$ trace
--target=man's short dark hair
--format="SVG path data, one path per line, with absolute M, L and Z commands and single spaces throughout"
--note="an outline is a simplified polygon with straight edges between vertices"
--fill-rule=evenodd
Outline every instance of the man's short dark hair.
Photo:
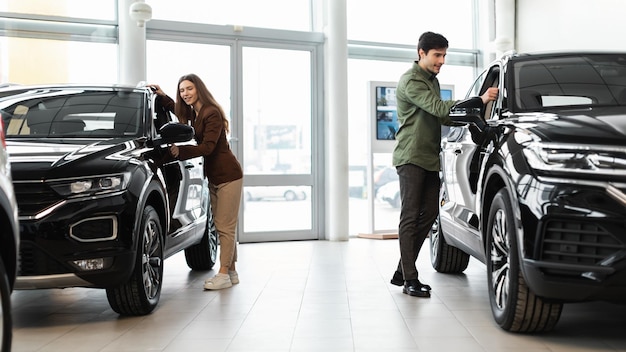
M 421 49 L 427 54 L 429 50 L 434 49 L 448 49 L 448 40 L 442 35 L 437 33 L 429 32 L 425 32 L 419 37 L 417 49 L 419 54 L 419 50 Z

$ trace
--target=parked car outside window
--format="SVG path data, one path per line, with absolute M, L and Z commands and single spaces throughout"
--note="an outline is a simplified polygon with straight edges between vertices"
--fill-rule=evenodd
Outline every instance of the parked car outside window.
M 0 110 L 5 127 L 14 187 L 19 208 L 20 234 L 20 265 L 15 287 L 19 289 L 90 287 L 105 289 L 110 306 L 117 313 L 125 315 L 142 315 L 150 313 L 158 303 L 163 285 L 164 259 L 184 250 L 189 268 L 209 271 L 216 261 L 217 239 L 210 208 L 208 185 L 203 173 L 201 157 L 183 161 L 172 160 L 167 153 L 168 145 L 174 143 L 193 143 L 193 127 L 177 123 L 176 117 L 163 109 L 150 89 L 112 86 L 63 85 L 30 87 L 14 86 L 0 90 Z
M 400 208 L 401 206 L 400 192 L 399 181 L 395 180 L 396 181 L 391 181 L 387 183 L 380 187 L 376 193 L 376 199 L 386 202 L 394 208 Z
M 307 195 L 310 191 L 310 187 L 304 186 L 250 186 L 244 188 L 244 196 L 246 201 L 276 200 L 296 201 L 305 200 L 307 199 Z
M 439 272 L 460 273 L 467 267 L 470 255 L 486 263 L 489 298 L 494 320 L 505 330 L 517 332 L 537 332 L 551 330 L 559 320 L 564 303 L 599 300 L 626 303 L 626 140 L 626 53 L 580 53 L 516 54 L 512 53 L 491 64 L 473 85 L 467 99 L 451 110 L 451 118 L 465 126 L 452 128 L 442 143 L 442 181 L 439 225 L 430 237 L 432 266 Z M 499 100 L 484 107 L 480 100 L 468 97 L 479 95 L 492 85 L 500 89 Z

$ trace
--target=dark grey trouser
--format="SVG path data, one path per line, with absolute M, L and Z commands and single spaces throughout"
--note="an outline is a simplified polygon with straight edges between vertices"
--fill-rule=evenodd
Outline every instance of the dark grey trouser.
M 418 279 L 418 272 L 415 264 L 423 243 L 430 232 L 439 210 L 438 203 L 440 181 L 438 171 L 429 171 L 412 164 L 397 166 L 399 178 L 401 202 L 401 209 L 399 227 L 399 241 L 401 258 L 397 270 L 402 273 L 405 281 Z

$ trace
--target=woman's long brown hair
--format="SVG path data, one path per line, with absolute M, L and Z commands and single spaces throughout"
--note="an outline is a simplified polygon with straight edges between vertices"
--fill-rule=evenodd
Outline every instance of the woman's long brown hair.
M 229 123 L 222 107 L 215 99 L 202 80 L 195 74 L 188 74 L 180 77 L 176 89 L 177 95 L 174 114 L 181 119 L 181 122 L 186 123 L 192 118 L 194 113 L 192 107 L 183 101 L 180 95 L 179 88 L 181 82 L 186 80 L 193 83 L 197 92 L 199 101 L 201 102 L 202 106 L 213 106 L 218 109 L 222 116 L 226 133 L 229 134 Z

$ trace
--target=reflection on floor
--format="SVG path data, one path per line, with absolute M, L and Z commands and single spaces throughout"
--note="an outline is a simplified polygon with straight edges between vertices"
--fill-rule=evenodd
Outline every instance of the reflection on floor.
M 193 272 L 188 269 L 183 254 L 166 260 L 164 287 L 159 305 L 152 315 L 141 317 L 121 317 L 110 310 L 103 290 L 83 289 L 16 291 L 12 297 L 14 316 L 14 351 L 273 351 L 359 351 L 469 351 L 518 352 L 626 351 L 626 306 L 599 303 L 566 305 L 560 322 L 552 333 L 532 336 L 506 333 L 493 324 L 486 292 L 485 267 L 473 260 L 464 276 L 438 274 L 431 268 L 426 244 L 419 260 L 422 280 L 434 287 L 431 299 L 414 298 L 403 294 L 399 288 L 388 283 L 397 262 L 398 249 L 397 240 L 379 240 L 352 238 L 347 242 L 312 241 L 250 244 L 240 245 L 238 269 L 241 283 L 229 289 L 215 292 L 202 291 L 203 280 L 215 272 Z

